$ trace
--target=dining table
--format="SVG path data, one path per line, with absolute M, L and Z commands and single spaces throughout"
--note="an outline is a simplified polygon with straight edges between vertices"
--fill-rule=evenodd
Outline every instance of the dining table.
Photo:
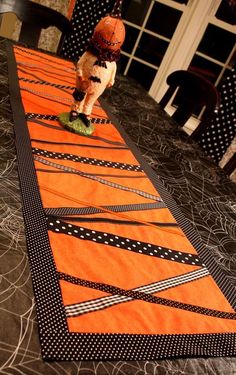
M 18 374 L 27 375 L 37 374 L 54 375 L 87 375 L 91 374 L 136 375 L 160 375 L 164 374 L 179 375 L 231 375 L 236 374 L 236 358 L 231 356 L 203 357 L 199 356 L 145 360 L 97 360 L 46 361 L 42 358 L 38 332 L 38 322 L 25 234 L 25 226 L 22 211 L 22 200 L 18 172 L 18 161 L 16 156 L 14 124 L 10 99 L 7 54 L 8 39 L 0 38 L 0 211 L 0 365 L 0 373 L 12 375 Z M 208 252 L 214 259 L 231 284 L 236 288 L 236 185 L 213 160 L 208 157 L 196 142 L 192 140 L 142 87 L 134 80 L 118 72 L 114 86 L 106 90 L 102 95 L 101 101 L 135 144 L 144 159 L 164 187 L 175 201 L 185 218 L 200 238 Z

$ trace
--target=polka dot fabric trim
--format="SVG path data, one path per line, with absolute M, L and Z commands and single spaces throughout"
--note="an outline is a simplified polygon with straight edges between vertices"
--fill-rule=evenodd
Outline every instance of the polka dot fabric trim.
M 122 249 L 135 252 L 141 255 L 151 256 L 176 262 L 192 265 L 204 266 L 198 256 L 194 254 L 185 253 L 183 252 L 170 249 L 160 246 L 119 236 L 110 233 L 106 233 L 98 231 L 88 229 L 88 228 L 76 226 L 72 224 L 69 224 L 61 220 L 57 219 L 53 217 L 48 217 L 47 220 L 48 225 L 48 229 L 59 234 L 60 233 L 73 236 L 78 238 L 82 240 L 85 240 L 103 244 L 106 245 L 115 247 L 118 249 Z
M 88 41 L 91 37 L 94 29 L 99 20 L 112 10 L 115 0 L 103 0 L 99 1 L 95 0 L 84 0 L 82 1 L 77 1 L 74 9 L 71 21 L 72 25 L 72 31 L 70 35 L 65 39 L 62 50 L 62 54 L 67 58 L 74 60 L 78 60 L 80 56 L 84 53 L 88 45 Z
M 121 360 L 125 358 L 127 360 L 150 360 L 170 358 L 176 358 L 190 355 L 203 357 L 206 356 L 214 357 L 225 356 L 235 356 L 236 339 L 234 334 L 227 333 L 223 334 L 175 335 L 148 335 L 150 336 L 138 335 L 98 334 L 83 334 L 60 332 L 53 331 L 45 336 L 42 351 L 43 358 L 50 360 L 111 360 Z
M 221 100 L 220 106 L 218 112 L 211 121 L 210 126 L 205 129 L 200 138 L 198 142 L 206 153 L 213 158 L 216 163 L 219 163 L 236 134 L 236 109 L 235 105 L 236 101 L 236 77 L 235 66 L 228 73 L 222 85 L 219 89 L 220 96 Z
M 131 171 L 138 172 L 142 172 L 142 170 L 140 166 L 136 165 L 125 164 L 125 163 L 114 162 L 86 157 L 81 157 L 76 155 L 63 153 L 52 152 L 50 151 L 37 148 L 32 148 L 32 150 L 33 154 L 53 159 L 66 160 L 68 160 L 85 164 L 95 165 L 98 166 L 111 168 Z

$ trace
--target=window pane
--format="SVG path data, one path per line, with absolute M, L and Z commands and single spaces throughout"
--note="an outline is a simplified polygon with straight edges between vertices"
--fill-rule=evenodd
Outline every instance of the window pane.
M 123 1 L 122 10 L 122 15 L 123 19 L 138 25 L 142 25 L 151 2 L 151 0 L 125 0 Z
M 125 26 L 126 30 L 126 34 L 125 41 L 122 47 L 122 50 L 126 52 L 131 53 L 137 38 L 140 31 L 130 26 L 126 25 Z
M 171 38 L 175 30 L 180 18 L 182 14 L 182 12 L 173 8 L 167 6 L 159 3 L 155 3 L 152 10 L 147 23 L 146 28 L 152 31 L 168 38 Z
M 207 79 L 213 83 L 215 83 L 220 73 L 222 68 L 218 65 L 199 56 L 195 55 L 188 69 L 204 76 Z
M 236 23 L 236 3 L 232 1 L 231 2 L 229 1 L 223 0 L 220 5 L 216 13 L 216 17 L 219 19 L 231 24 L 235 25 Z
M 199 51 L 222 62 L 226 62 L 227 59 L 234 46 L 235 42 L 235 35 L 228 31 L 222 29 L 213 25 L 209 25 L 207 28 L 203 38 L 199 45 L 198 50 Z
M 150 89 L 152 82 L 155 77 L 157 70 L 156 70 L 138 62 L 133 60 L 128 71 L 128 76 L 132 77 L 133 78 L 144 87 L 147 91 Z
M 168 46 L 167 42 L 146 33 L 143 33 L 136 51 L 135 54 L 138 57 L 155 65 L 159 66 L 165 53 Z

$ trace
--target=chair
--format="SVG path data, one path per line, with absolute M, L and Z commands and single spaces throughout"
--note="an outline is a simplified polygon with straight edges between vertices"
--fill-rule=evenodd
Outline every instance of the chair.
M 0 14 L 8 13 L 11 12 L 15 14 L 22 23 L 21 29 L 20 31 L 19 42 L 26 44 L 28 46 L 36 48 L 40 37 L 41 30 L 49 27 L 50 26 L 54 26 L 58 28 L 62 33 L 58 48 L 58 52 L 59 52 L 63 42 L 65 35 L 71 30 L 71 26 L 69 20 L 63 15 L 55 10 L 29 0 L 0 0 Z
M 184 125 L 194 112 L 197 109 L 205 107 L 203 118 L 197 127 L 191 135 L 191 138 L 197 139 L 206 123 L 211 117 L 219 106 L 219 95 L 214 85 L 202 76 L 196 73 L 189 71 L 180 70 L 172 73 L 167 77 L 167 83 L 169 87 L 161 100 L 159 104 L 164 110 L 177 88 L 177 95 L 181 97 L 181 102 L 172 117 L 180 126 L 184 126 Z

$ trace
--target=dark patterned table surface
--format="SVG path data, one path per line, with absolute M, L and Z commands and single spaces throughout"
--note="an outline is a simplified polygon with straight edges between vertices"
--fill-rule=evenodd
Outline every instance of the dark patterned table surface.
M 50 375 L 76 374 L 83 375 L 95 374 L 102 375 L 108 374 L 117 375 L 133 374 L 137 375 L 148 374 L 173 374 L 177 375 L 208 374 L 222 374 L 229 375 L 236 374 L 236 358 L 189 358 L 172 360 L 121 362 L 43 362 L 41 358 L 34 298 L 24 234 L 24 225 L 21 209 L 21 199 L 18 178 L 14 139 L 12 114 L 9 99 L 6 48 L 6 40 L 0 38 L 0 208 L 0 339 L 0 374 L 23 375 L 39 374 Z M 147 162 L 152 166 L 187 218 L 192 224 L 209 250 L 224 270 L 232 282 L 236 287 L 236 184 L 230 181 L 219 167 L 215 165 L 183 131 L 178 129 L 176 125 L 147 94 L 140 86 L 125 77 L 117 75 L 115 86 L 103 94 L 113 113 L 139 148 Z

